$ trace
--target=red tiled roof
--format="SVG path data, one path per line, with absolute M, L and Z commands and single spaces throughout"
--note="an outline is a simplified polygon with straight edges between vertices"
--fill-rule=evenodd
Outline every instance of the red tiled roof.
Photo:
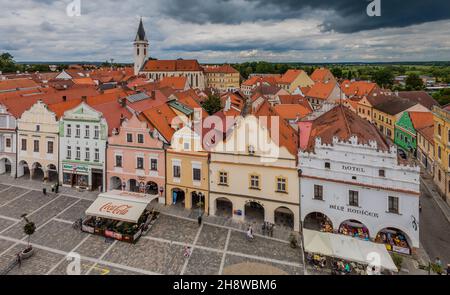
M 418 129 L 417 132 L 420 134 L 428 141 L 432 144 L 434 144 L 434 124 Z
M 98 111 L 102 113 L 107 122 L 108 126 L 108 135 L 111 135 L 113 129 L 118 129 L 121 124 L 121 117 L 124 117 L 128 119 L 132 118 L 132 113 L 126 108 L 121 106 L 118 102 L 114 101 L 110 101 L 105 103 L 92 106 L 91 107 Z
M 156 107 L 146 110 L 141 113 L 141 116 L 149 122 L 153 127 L 157 129 L 160 134 L 165 138 L 167 142 L 170 142 L 173 135 L 175 131 L 171 126 L 172 121 L 177 115 L 167 104 L 163 104 Z
M 30 88 L 37 88 L 41 86 L 31 79 L 11 79 L 9 80 L 0 80 L 0 92 L 5 91 L 15 91 L 19 89 Z
M 203 66 L 205 73 L 217 73 L 232 74 L 239 73 L 238 71 L 231 66 L 227 64 L 219 66 Z
M 298 118 L 300 119 L 312 113 L 312 109 L 309 108 L 299 104 L 285 104 L 281 105 L 277 105 L 273 107 L 275 111 L 278 115 L 284 119 L 288 120 L 292 120 Z
M 82 101 L 82 99 L 74 99 L 72 100 L 48 105 L 48 107 L 51 111 L 55 113 L 55 114 L 58 119 L 62 117 L 66 111 L 67 111 L 74 108 L 79 105 Z
M 292 104 L 296 105 L 297 104 L 301 105 L 310 110 L 313 111 L 312 107 L 307 98 L 301 95 L 279 95 L 280 103 L 283 104 Z
M 334 77 L 329 69 L 325 68 L 318 68 L 320 69 L 316 69 L 311 75 L 310 78 L 315 82 L 325 82 L 327 76 L 332 77 Z
M 159 87 L 170 87 L 174 89 L 175 90 L 184 90 L 186 86 L 187 82 L 187 77 L 164 77 L 163 79 L 159 81 Z
M 358 115 L 342 105 L 337 105 L 337 106 L 314 120 L 313 123 L 307 146 L 307 151 L 313 151 L 315 146 L 315 138 L 320 137 L 323 144 L 333 144 L 333 137 L 337 137 L 342 141 L 348 141 L 351 136 L 358 136 L 358 143 L 363 144 L 369 144 L 369 141 L 376 141 L 379 150 L 389 150 L 389 147 L 383 137 L 379 132 L 377 128 L 368 121 L 358 116 Z
M 87 78 L 75 78 L 72 80 L 75 84 L 80 85 L 96 85 L 94 81 L 89 77 L 85 77 Z
M 413 124 L 415 130 L 416 128 L 416 130 L 429 126 L 434 125 L 433 116 L 434 115 L 430 112 L 408 112 L 410 118 Z
M 279 79 L 278 83 L 283 84 L 290 84 L 304 71 L 302 70 L 298 70 L 290 69 Z
M 377 85 L 378 84 L 364 81 L 359 81 L 351 82 L 347 80 L 342 83 L 341 86 L 342 91 L 347 95 L 345 96 L 351 97 L 353 96 L 362 97 L 366 95 L 370 95 L 374 89 L 376 89 Z
M 308 92 L 307 95 L 309 97 L 316 98 L 324 100 L 328 99 L 336 85 L 336 82 L 331 81 L 327 83 L 320 82 L 316 82 L 311 88 Z
M 166 72 L 188 71 L 203 71 L 197 60 L 148 60 L 145 65 L 143 71 L 156 72 L 161 72 L 168 71 Z

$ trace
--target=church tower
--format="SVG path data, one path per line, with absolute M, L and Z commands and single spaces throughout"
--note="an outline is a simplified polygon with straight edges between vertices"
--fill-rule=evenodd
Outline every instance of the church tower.
M 144 28 L 143 23 L 141 17 L 139 26 L 134 43 L 134 75 L 138 75 L 145 62 L 147 58 L 147 52 L 149 44 Z

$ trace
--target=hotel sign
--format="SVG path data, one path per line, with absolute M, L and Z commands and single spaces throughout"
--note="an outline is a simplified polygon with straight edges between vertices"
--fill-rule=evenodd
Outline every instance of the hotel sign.
M 369 211 L 364 209 L 358 208 L 349 207 L 345 206 L 333 205 L 329 205 L 329 208 L 335 210 L 343 212 L 351 213 L 359 215 L 372 217 L 375 218 L 379 218 L 379 214 L 378 213 Z
M 351 172 L 366 173 L 365 169 L 361 167 L 357 167 L 349 165 L 342 165 L 342 170 L 346 171 Z

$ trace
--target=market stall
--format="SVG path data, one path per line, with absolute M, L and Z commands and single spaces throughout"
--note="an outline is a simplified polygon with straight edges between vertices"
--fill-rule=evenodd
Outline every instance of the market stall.
M 138 193 L 119 191 L 113 191 L 100 194 L 97 198 L 86 211 L 86 217 L 82 223 L 82 230 L 89 233 L 100 235 L 111 238 L 132 243 L 136 242 L 142 234 L 152 223 L 158 217 L 158 212 L 148 210 L 148 206 L 153 199 L 158 197 Z
M 345 235 L 354 237 L 362 239 L 368 241 L 369 239 L 369 233 L 367 227 L 366 227 L 361 223 L 357 221 L 351 220 L 342 223 L 339 229 L 339 233 Z
M 303 234 L 305 252 L 314 254 L 315 255 L 322 255 L 330 258 L 331 263 L 337 265 L 341 264 L 345 267 L 351 264 L 351 268 L 360 270 L 374 261 L 384 270 L 396 272 L 398 271 L 391 257 L 386 249 L 383 245 L 367 241 L 365 241 L 348 236 L 315 231 L 304 229 Z

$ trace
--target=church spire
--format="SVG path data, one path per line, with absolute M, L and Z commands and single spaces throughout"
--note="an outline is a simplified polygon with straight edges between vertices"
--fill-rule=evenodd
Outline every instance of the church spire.
M 145 31 L 142 20 L 142 18 L 141 16 L 139 27 L 136 35 L 135 42 L 142 41 L 148 42 Z

